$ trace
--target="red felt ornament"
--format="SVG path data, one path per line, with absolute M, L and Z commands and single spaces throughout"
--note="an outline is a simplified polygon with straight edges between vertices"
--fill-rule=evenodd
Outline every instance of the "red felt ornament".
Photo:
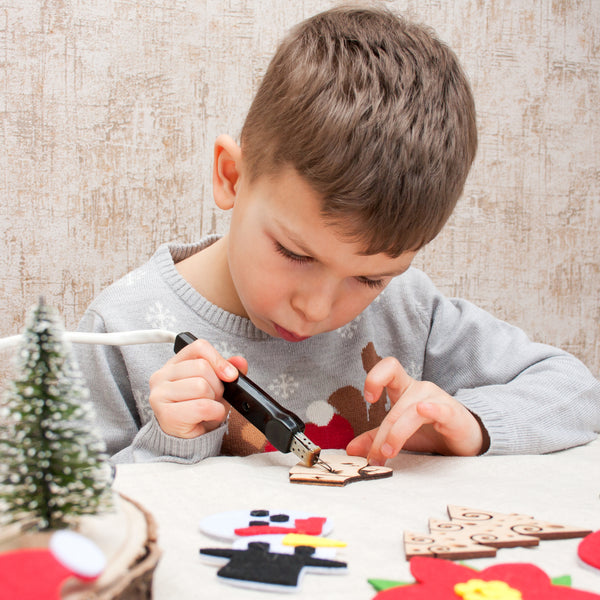
M 559 585 L 554 585 L 549 577 L 540 569 L 534 565 L 526 563 L 500 564 L 478 571 L 448 560 L 425 557 L 415 557 L 410 560 L 411 571 L 417 582 L 416 584 L 389 588 L 375 595 L 376 600 L 456 600 L 461 597 L 459 586 L 480 581 L 484 587 L 486 583 L 504 583 L 512 591 L 520 592 L 522 600 L 600 600 L 600 595 Z
M 26 548 L 0 554 L 0 599 L 29 600 L 59 600 L 61 587 L 68 578 L 75 577 L 89 581 L 96 579 L 105 568 L 105 559 L 102 553 L 94 543 L 79 534 L 69 531 L 59 531 L 53 534 L 48 548 Z
M 578 547 L 578 555 L 584 562 L 593 567 L 600 569 L 600 530 L 597 531 L 586 536 L 580 543 Z
M 318 536 L 322 534 L 326 518 L 318 517 L 310 517 L 305 519 L 295 519 L 294 526 L 260 525 L 253 525 L 246 527 L 234 529 L 234 533 L 239 536 L 251 536 L 269 534 L 288 534 L 293 533 Z

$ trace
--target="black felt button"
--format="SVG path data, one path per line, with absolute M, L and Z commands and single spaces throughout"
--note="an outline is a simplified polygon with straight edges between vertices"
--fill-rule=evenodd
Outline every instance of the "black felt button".
M 283 522 L 287 522 L 291 519 L 288 515 L 282 514 L 276 514 L 278 515 L 274 515 L 270 516 L 270 521 L 279 523 Z

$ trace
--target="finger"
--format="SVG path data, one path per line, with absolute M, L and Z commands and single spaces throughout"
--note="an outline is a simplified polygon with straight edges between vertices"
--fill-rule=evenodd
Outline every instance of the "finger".
M 349 442 L 346 448 L 347 454 L 351 456 L 358 456 L 367 457 L 368 454 L 376 434 L 378 430 L 375 429 L 368 431 L 361 434 Z
M 236 367 L 229 362 L 223 357 L 219 353 L 209 342 L 203 339 L 198 339 L 183 348 L 173 357 L 167 362 L 172 364 L 196 358 L 202 358 L 208 361 L 216 373 L 218 378 L 227 381 L 232 381 L 237 377 L 238 373 Z
M 222 390 L 222 385 L 221 381 L 215 372 L 211 364 L 206 359 L 198 358 L 184 361 L 166 366 L 163 373 L 163 381 L 168 382 L 175 382 L 195 378 L 205 380 L 210 387 L 214 390 Z M 203 397 L 202 395 L 197 397 Z
M 377 401 L 386 387 L 391 403 L 396 402 L 414 382 L 415 380 L 408 375 L 398 360 L 392 357 L 387 357 L 378 362 L 368 373 L 365 381 L 364 390 L 364 398 L 369 402 L 373 402 Z
M 246 375 L 248 371 L 248 363 L 246 359 L 240 356 L 233 356 L 228 359 L 230 363 L 234 365 L 237 369 L 237 370 Z
M 457 426 L 455 419 L 455 412 L 450 404 L 426 401 L 415 404 L 415 409 L 423 420 L 423 425 L 410 436 L 403 444 L 402 448 L 409 451 L 426 452 L 433 452 L 444 455 L 453 454 L 447 442 L 454 436 L 461 443 L 465 441 L 465 432 L 463 428 Z
M 164 402 L 179 402 L 189 400 L 214 400 L 222 395 L 222 383 L 215 377 L 217 384 L 217 390 L 205 378 L 193 376 L 195 377 L 184 378 L 173 381 L 166 381 L 152 390 L 150 398 L 151 406 L 153 397 L 160 398 L 164 398 Z
M 419 402 L 416 406 L 417 413 L 427 422 L 433 424 L 434 429 L 443 435 L 455 435 L 458 431 L 462 429 L 460 422 L 456 418 L 456 410 L 451 406 L 445 403 L 423 402 Z
M 211 364 L 204 358 L 192 359 L 165 365 L 162 370 L 161 375 L 162 380 L 167 381 L 174 382 L 195 377 L 206 379 L 211 388 L 221 394 L 223 389 L 221 381 L 215 372 Z M 233 364 L 239 372 L 246 373 L 248 369 L 248 363 L 242 356 L 235 356 L 230 359 L 231 364 Z M 215 394 L 206 395 L 199 392 L 199 395 L 193 397 L 209 397 L 214 398 Z M 155 378 L 152 383 L 156 387 L 160 382 Z
M 162 405 L 157 413 L 156 417 L 165 433 L 176 437 L 187 438 L 195 437 L 213 429 L 225 420 L 227 411 L 222 403 L 212 400 L 190 400 L 187 401 Z
M 426 402 L 420 402 L 416 407 L 417 411 L 427 423 L 431 423 L 433 428 L 439 435 L 439 447 L 438 452 L 443 454 L 476 455 L 480 453 L 484 442 L 484 436 L 481 425 L 470 411 L 460 404 L 454 404 Z
M 415 404 L 411 403 L 402 410 L 391 411 L 382 422 L 378 429 L 367 457 L 370 465 L 383 465 L 387 459 L 391 458 L 397 455 L 403 447 L 406 442 L 425 422 L 424 418 L 417 412 Z

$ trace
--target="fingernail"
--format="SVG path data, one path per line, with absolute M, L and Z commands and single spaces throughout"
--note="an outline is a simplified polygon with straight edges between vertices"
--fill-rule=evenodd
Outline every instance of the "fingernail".
M 224 374 L 228 377 L 233 377 L 237 376 L 237 369 L 230 364 L 227 364 L 224 369 Z
M 375 466 L 379 467 L 384 466 L 385 461 L 378 459 L 372 458 L 368 458 L 368 460 L 367 461 L 369 466 Z
M 370 403 L 373 399 L 373 395 L 369 392 L 364 391 L 364 399 L 365 401 Z
M 384 443 L 381 448 L 381 453 L 388 457 L 392 457 L 394 453 L 394 451 L 390 444 Z

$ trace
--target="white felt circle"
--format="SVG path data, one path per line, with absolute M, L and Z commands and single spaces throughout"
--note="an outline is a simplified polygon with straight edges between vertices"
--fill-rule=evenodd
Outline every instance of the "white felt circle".
M 98 546 L 93 542 L 87 538 L 75 532 L 67 530 L 62 530 L 54 533 L 50 540 L 49 548 L 54 557 L 65 567 L 71 571 L 76 575 L 85 578 L 95 578 L 103 571 L 106 565 L 106 558 Z
M 302 519 L 321 516 L 300 511 L 282 511 L 267 509 L 269 515 L 264 517 L 251 515 L 252 510 L 245 510 L 231 511 L 213 514 L 201 520 L 199 526 L 201 532 L 209 536 L 219 539 L 229 541 L 236 539 L 238 537 L 235 533 L 236 529 L 248 527 L 251 521 L 260 521 L 267 522 L 274 527 L 284 527 L 289 528 L 294 527 L 294 523 L 296 519 Z M 272 515 L 279 515 L 284 514 L 289 516 L 289 520 L 285 522 L 269 522 L 269 516 Z M 327 535 L 333 530 L 333 522 L 328 518 L 324 523 L 321 535 Z
M 328 425 L 333 417 L 335 412 L 333 407 L 325 401 L 321 400 L 312 402 L 307 408 L 306 413 L 307 421 L 321 427 Z

